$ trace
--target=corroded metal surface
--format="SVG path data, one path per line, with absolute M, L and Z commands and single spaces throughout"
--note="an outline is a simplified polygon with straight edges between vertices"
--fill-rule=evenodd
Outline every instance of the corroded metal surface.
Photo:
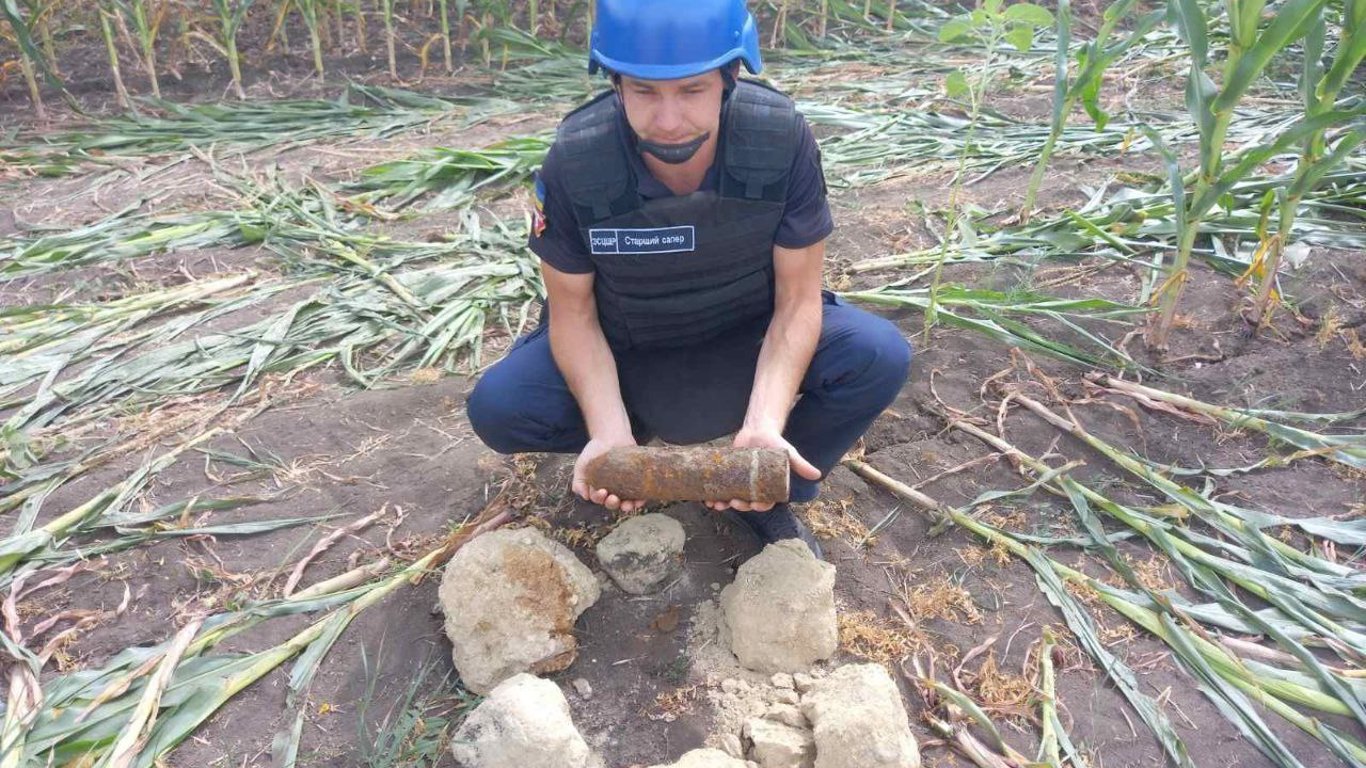
M 604 488 L 621 498 L 654 501 L 699 501 L 736 499 L 753 503 L 775 503 L 788 500 L 789 491 L 789 459 L 785 452 L 772 449 L 638 447 L 615 448 L 594 460 L 586 469 L 586 480 L 591 487 Z

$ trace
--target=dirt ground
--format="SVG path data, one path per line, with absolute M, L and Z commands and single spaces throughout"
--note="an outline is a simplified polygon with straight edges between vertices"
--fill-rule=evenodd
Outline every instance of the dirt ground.
M 307 567 L 305 585 L 384 556 L 409 561 L 504 491 L 515 497 L 519 524 L 543 527 L 596 569 L 592 545 L 614 522 L 612 515 L 568 495 L 569 456 L 497 456 L 472 435 L 463 406 L 476 378 L 421 372 L 363 392 L 326 367 L 282 384 L 277 404 L 206 447 L 222 453 L 196 456 L 163 471 L 139 505 L 148 508 L 195 496 L 267 496 L 259 504 L 203 516 L 212 523 L 338 513 L 337 521 L 249 536 L 168 540 L 91 560 L 88 569 L 21 608 L 28 626 L 62 609 L 115 610 L 130 590 L 128 608 L 75 636 L 54 658 L 45 675 L 98 666 L 122 649 L 165 641 L 189 615 L 274 595 L 299 557 L 331 530 L 380 509 L 386 513 L 370 528 L 345 537 Z M 1039 742 L 1026 697 L 1042 630 L 1052 626 L 1063 640 L 1058 697 L 1071 738 L 1103 768 L 1161 765 L 1160 746 L 1105 677 L 1073 642 L 1024 563 L 997 555 L 963 529 L 935 531 L 921 510 L 837 467 L 816 502 L 799 510 L 824 538 L 844 621 L 840 662 L 912 650 L 946 675 L 973 649 L 992 643 L 963 666 L 962 679 L 989 707 L 1011 745 L 1031 755 Z M 1184 420 L 1113 395 L 1088 396 L 1081 368 L 1036 356 L 1037 377 L 997 341 L 939 324 L 924 336 L 920 313 L 888 313 L 917 350 L 912 375 L 896 402 L 870 429 L 861 448 L 865 461 L 946 504 L 964 504 L 985 491 L 1018 488 L 1023 480 L 990 447 L 947 426 L 950 408 L 977 417 L 1028 453 L 1086 462 L 1076 474 L 1125 499 L 1160 502 L 1101 455 L 1017 406 L 997 417 L 1003 383 L 1046 399 L 1045 376 L 1095 434 L 1159 463 L 1191 467 L 1241 467 L 1269 455 L 1265 437 Z M 659 596 L 633 597 L 610 587 L 579 622 L 580 658 L 555 680 L 566 688 L 575 722 L 612 768 L 667 762 L 715 737 L 714 716 L 704 692 L 721 677 L 742 674 L 715 653 L 704 630 L 708 606 L 755 547 L 697 503 L 664 506 L 687 530 L 685 576 Z M 1200 266 L 1185 299 L 1185 316 L 1167 359 L 1148 358 L 1135 338 L 1128 350 L 1158 372 L 1145 380 L 1210 402 L 1307 411 L 1350 411 L 1366 405 L 1366 361 L 1353 332 L 1366 326 L 1366 254 L 1316 248 L 1305 268 L 1285 278 L 1301 319 L 1283 316 L 1272 331 L 1253 336 L 1239 314 L 1245 294 L 1227 278 Z M 300 766 L 385 765 L 374 753 L 376 738 L 411 685 L 422 708 L 451 720 L 460 705 L 432 577 L 406 587 L 358 616 L 329 655 L 307 696 Z M 910 200 L 943 206 L 947 175 L 937 170 L 832 195 L 837 230 L 829 243 L 828 283 L 849 290 L 883 284 L 893 273 L 846 274 L 849 264 L 926 245 L 930 235 L 906 214 Z M 1138 673 L 1142 691 L 1157 698 L 1201 766 L 1269 766 L 1174 663 L 1162 643 L 1131 630 L 1117 615 L 1092 606 L 1109 649 Z M 8 307 L 73 297 L 95 302 L 207 274 L 276 267 L 269 251 L 250 248 L 175 251 L 132 262 L 95 265 L 41 280 L 0 283 L 0 300 Z M 27 226 L 73 226 L 99 219 L 112 203 L 138 197 L 176 211 L 216 205 L 203 165 L 192 161 L 167 182 L 140 187 L 123 176 L 98 193 L 82 177 L 29 181 L 6 192 L 5 208 Z M 290 725 L 285 664 L 234 698 L 164 762 L 167 767 L 267 766 L 274 735 Z M 1293 517 L 1362 514 L 1366 476 L 1307 459 L 1288 466 L 1219 478 L 1215 492 L 1247 506 Z M 256 168 L 276 163 L 326 182 L 344 181 L 365 165 L 427 146 L 478 147 L 506 135 L 544 132 L 558 115 L 538 112 L 464 131 L 445 127 L 391 141 L 348 141 L 244 158 Z M 1056 293 L 1135 301 L 1142 277 L 1133 268 L 1086 264 L 954 267 L 946 280 L 999 289 L 1048 282 Z M 1041 203 L 1057 208 L 1083 200 L 1083 189 L 1124 167 L 1151 166 L 1144 158 L 1089 162 L 1063 157 L 1051 173 Z M 1067 502 L 1039 494 L 985 512 L 1011 530 L 1044 534 L 1077 531 Z M 139 466 L 145 451 L 99 468 L 63 487 L 46 501 L 44 519 L 68 511 Z M 1006 211 L 1019 204 L 1029 169 L 1005 169 L 966 190 L 972 202 Z M 919 718 L 926 705 L 893 660 L 928 766 L 967 766 Z M 279 643 L 307 624 L 305 616 L 270 621 L 221 645 L 216 652 L 255 651 Z M 1332 764 L 1319 743 L 1270 716 L 1275 732 L 1310 765 Z M 1182 578 L 1144 545 L 1127 542 L 1120 549 L 1167 587 Z M 1089 572 L 1105 572 L 1078 549 L 1055 547 L 1052 555 Z M 267 470 L 246 470 L 221 455 L 269 457 Z M 231 317 L 234 325 L 253 323 L 278 304 L 265 304 Z M 485 353 L 492 360 L 509 339 L 492 326 Z M 443 226 L 436 216 L 405 223 L 414 232 Z M 415 759 L 398 765 L 452 765 L 444 748 L 432 763 Z M 592 685 L 591 698 L 573 692 L 577 677 Z M 873 538 L 867 530 L 891 515 L 894 520 Z M 1130 329 L 1113 325 L 1106 331 L 1116 340 Z M 1332 721 L 1361 737 L 1353 721 Z

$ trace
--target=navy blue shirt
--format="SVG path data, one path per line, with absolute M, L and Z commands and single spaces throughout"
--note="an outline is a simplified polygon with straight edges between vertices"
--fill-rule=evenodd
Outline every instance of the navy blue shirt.
M 561 272 L 578 274 L 594 272 L 592 260 L 586 248 L 563 182 L 558 145 L 552 145 L 536 177 L 536 197 L 541 208 L 529 239 L 530 249 L 545 262 Z M 791 249 L 804 248 L 815 244 L 829 236 L 834 227 L 828 204 L 819 148 L 805 119 L 798 115 L 799 138 L 790 176 L 784 213 L 775 236 L 775 245 Z M 638 191 L 645 200 L 672 196 L 673 192 L 651 174 L 638 152 L 629 152 L 630 158 L 638 184 Z M 703 191 L 716 191 L 718 187 L 718 169 L 715 162 L 707 171 L 699 189 Z

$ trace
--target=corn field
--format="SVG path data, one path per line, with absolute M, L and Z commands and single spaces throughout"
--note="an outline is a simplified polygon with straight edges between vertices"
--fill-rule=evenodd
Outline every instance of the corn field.
M 793 96 L 819 140 L 836 227 L 825 282 L 845 299 L 891 317 L 918 348 L 913 381 L 802 515 L 835 555 L 842 615 L 876 617 L 841 629 L 842 655 L 877 660 L 902 678 L 921 745 L 979 766 L 1366 766 L 1366 69 L 1366 0 L 1123 0 L 1089 3 L 770 0 L 756 5 L 769 80 Z M 1 766 L 450 765 L 449 739 L 477 699 L 454 679 L 432 605 L 436 570 L 470 538 L 503 525 L 537 525 L 585 557 L 614 521 L 570 504 L 560 457 L 491 457 L 471 434 L 460 403 L 475 376 L 536 323 L 545 288 L 527 243 L 530 177 L 549 149 L 559 117 L 606 85 L 585 72 L 592 2 L 173 0 L 0 0 L 0 504 Z M 573 700 L 575 716 L 599 724 L 613 765 L 669 763 L 671 717 L 707 732 L 705 647 L 617 607 L 586 636 L 575 668 L 606 694 Z M 651 611 L 690 611 L 737 556 L 703 511 L 679 506 L 702 570 Z

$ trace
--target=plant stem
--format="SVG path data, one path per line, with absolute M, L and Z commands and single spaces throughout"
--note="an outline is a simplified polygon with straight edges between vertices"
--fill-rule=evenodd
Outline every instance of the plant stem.
M 101 30 L 107 52 L 119 105 L 124 109 L 132 109 L 132 105 L 121 74 L 117 50 L 108 11 L 101 7 L 96 10 L 100 18 Z

